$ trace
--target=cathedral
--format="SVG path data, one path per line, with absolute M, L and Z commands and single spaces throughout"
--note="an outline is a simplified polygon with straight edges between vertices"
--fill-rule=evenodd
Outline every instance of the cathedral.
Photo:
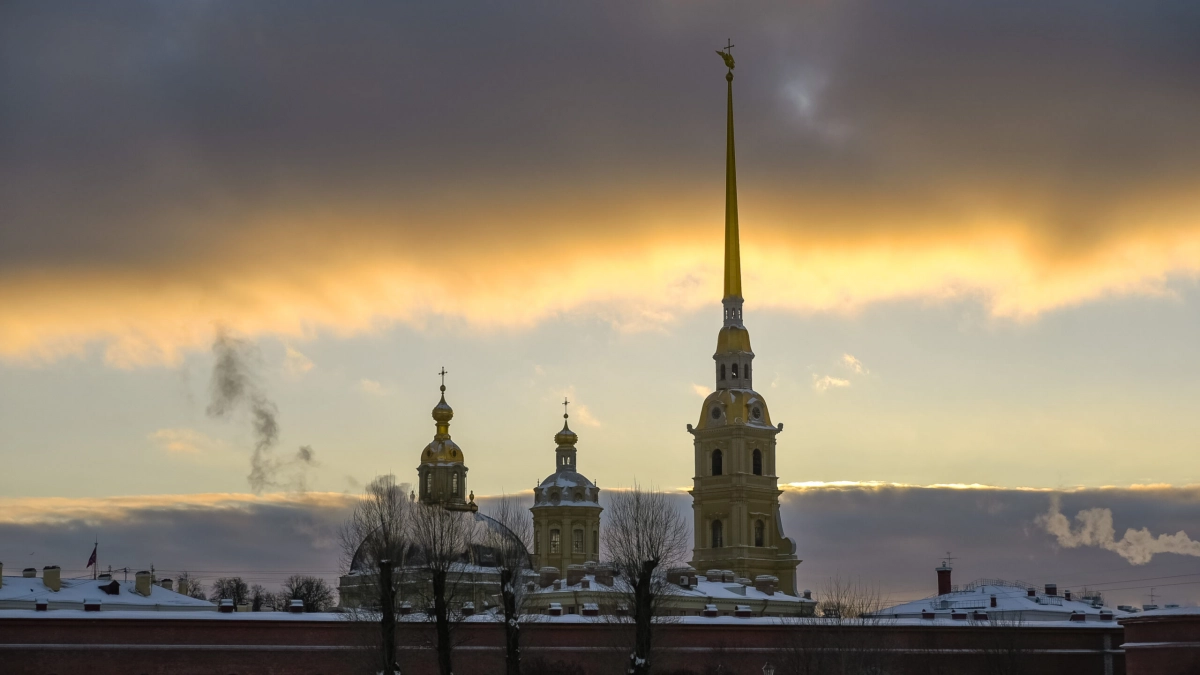
M 773 425 L 765 399 L 753 389 L 753 352 L 743 318 L 733 114 L 733 58 L 724 53 L 727 67 L 726 203 L 724 225 L 723 324 L 718 333 L 714 362 L 715 391 L 705 398 L 696 427 L 687 425 L 694 447 L 693 505 L 693 571 L 713 578 L 742 581 L 797 597 L 796 573 L 799 562 L 794 541 L 784 535 L 780 514 L 778 478 L 776 474 L 776 440 L 784 425 Z M 578 435 L 571 429 L 564 399 L 563 427 L 555 436 L 555 471 L 533 488 L 531 565 L 534 570 L 555 571 L 571 580 L 594 568 L 601 562 L 601 509 L 598 486 L 578 471 Z M 467 488 L 467 469 L 462 449 L 450 438 L 449 425 L 454 413 L 446 401 L 443 369 L 442 397 L 431 412 L 437 429 L 433 439 L 423 450 L 417 472 L 418 488 L 411 497 L 455 511 L 477 512 L 474 496 Z

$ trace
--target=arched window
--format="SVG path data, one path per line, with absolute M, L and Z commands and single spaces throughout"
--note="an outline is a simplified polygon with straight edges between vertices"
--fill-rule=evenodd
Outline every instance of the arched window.
M 572 549 L 572 553 L 584 553 L 584 533 L 582 529 L 577 529 L 573 531 Z
M 712 548 L 723 548 L 723 525 L 721 520 L 713 520 L 711 524 L 711 538 Z
M 550 553 L 560 553 L 560 530 L 556 529 L 550 529 Z
M 430 469 L 426 474 L 426 496 L 431 496 L 433 487 L 433 474 Z
M 451 490 L 452 496 L 459 496 L 459 490 L 458 473 L 452 473 L 451 478 Z
M 738 379 L 738 365 L 739 364 L 735 363 L 731 365 L 731 371 L 732 379 Z
M 744 375 L 746 379 L 750 379 L 751 375 L 751 363 L 746 363 L 744 369 Z
M 755 475 L 763 475 L 762 458 L 762 452 L 758 449 L 754 449 L 752 456 L 752 470 Z
M 534 553 L 537 554 L 540 552 L 540 529 L 535 528 L 534 535 Z
M 757 547 L 764 547 L 764 524 L 762 520 L 756 520 L 754 527 L 754 545 Z
M 712 452 L 711 467 L 711 474 L 714 476 L 722 475 L 723 469 L 723 458 L 721 449 L 717 449 Z

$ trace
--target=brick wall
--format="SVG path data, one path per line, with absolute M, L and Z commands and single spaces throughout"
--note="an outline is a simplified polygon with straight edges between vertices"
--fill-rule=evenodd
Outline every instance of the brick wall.
M 712 624 L 667 624 L 657 634 L 656 670 L 663 673 L 712 673 L 758 675 L 769 661 L 779 675 L 832 666 L 834 661 L 896 674 L 975 673 L 1026 675 L 1069 673 L 1123 675 L 1122 628 L 1113 624 L 1082 627 L 1033 625 L 1003 627 L 956 625 L 892 625 L 858 626 L 738 624 L 729 620 Z M 369 647 L 376 641 L 376 626 L 340 620 L 303 621 L 250 619 L 233 615 L 216 619 L 152 618 L 0 618 L 0 670 L 7 675 L 89 673 L 100 675 L 344 675 L 375 672 Z M 622 673 L 631 635 L 622 625 L 542 622 L 525 625 L 524 658 L 530 675 L 601 675 Z M 455 671 L 461 675 L 503 673 L 502 633 L 498 623 L 473 623 L 456 628 Z M 433 675 L 436 671 L 432 630 L 428 624 L 411 624 L 399 630 L 404 675 Z

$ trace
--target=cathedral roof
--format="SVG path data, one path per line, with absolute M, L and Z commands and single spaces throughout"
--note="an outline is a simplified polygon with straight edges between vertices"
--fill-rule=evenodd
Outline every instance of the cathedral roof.
M 712 393 L 705 399 L 697 428 L 702 430 L 727 425 L 738 425 L 768 429 L 773 428 L 765 401 L 757 392 L 747 389 L 721 389 Z

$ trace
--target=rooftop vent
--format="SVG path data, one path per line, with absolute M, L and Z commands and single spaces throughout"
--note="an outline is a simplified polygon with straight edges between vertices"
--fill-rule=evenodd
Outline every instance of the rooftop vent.
M 48 604 L 47 600 L 43 599 L 39 599 L 35 601 L 35 611 L 43 612 L 48 610 Z
M 289 606 L 289 612 L 298 614 L 304 612 L 304 603 L 302 599 L 296 598 L 290 601 Z
M 706 604 L 703 611 L 703 615 L 706 617 L 713 618 L 719 616 L 720 612 L 715 604 Z
M 232 599 L 227 598 L 219 600 L 218 611 L 221 613 L 233 613 L 235 608 L 234 603 Z
M 83 610 L 86 612 L 99 612 L 101 608 L 101 601 L 97 599 L 85 599 L 83 603 Z
M 736 605 L 734 615 L 741 618 L 748 618 L 753 616 L 753 613 L 749 605 Z
M 1036 597 L 1036 589 L 1031 587 L 1027 589 L 1027 597 L 1032 598 Z
M 1053 583 L 1049 583 L 1045 585 L 1045 594 L 1049 596 L 1057 596 L 1057 585 Z
M 1073 622 L 1086 622 L 1086 616 L 1084 612 L 1079 610 L 1076 610 L 1071 613 L 1069 620 Z
M 587 616 L 599 616 L 599 608 L 597 603 L 584 603 L 582 610 L 582 615 Z
M 1112 611 L 1106 609 L 1100 611 L 1099 617 L 1101 621 L 1112 621 L 1114 616 Z
M 555 602 L 550 602 L 548 608 L 548 615 L 553 616 L 562 616 L 563 612 L 562 608 L 561 603 Z

